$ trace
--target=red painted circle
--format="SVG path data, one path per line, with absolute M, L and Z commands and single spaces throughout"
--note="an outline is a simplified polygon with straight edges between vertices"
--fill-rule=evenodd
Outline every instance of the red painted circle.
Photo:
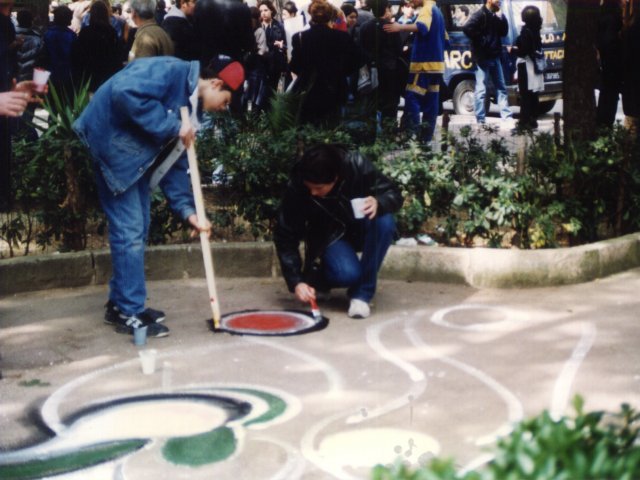
M 232 334 L 245 335 L 272 336 L 283 336 L 300 334 L 322 329 L 328 325 L 328 318 L 315 319 L 307 312 L 288 310 L 247 310 L 245 311 L 237 312 L 226 314 L 221 318 L 219 329 Z
M 284 312 L 280 313 L 264 312 L 265 313 L 255 312 L 240 314 L 229 319 L 226 323 L 226 328 L 237 330 L 283 331 L 290 330 L 301 327 L 306 326 L 306 322 L 301 321 L 296 315 Z

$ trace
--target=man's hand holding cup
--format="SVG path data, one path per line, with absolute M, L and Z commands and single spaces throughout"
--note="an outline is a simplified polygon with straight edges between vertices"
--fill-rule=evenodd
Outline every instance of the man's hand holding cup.
M 47 84 L 50 76 L 50 72 L 46 70 L 37 67 L 34 68 L 33 77 L 34 89 L 36 93 L 43 94 L 47 93 Z

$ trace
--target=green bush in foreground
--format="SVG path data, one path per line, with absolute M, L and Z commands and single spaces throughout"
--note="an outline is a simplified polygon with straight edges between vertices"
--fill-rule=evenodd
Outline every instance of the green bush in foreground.
M 626 404 L 622 404 L 619 412 L 609 413 L 603 411 L 583 412 L 584 401 L 579 395 L 573 401 L 576 412 L 574 418 L 564 417 L 554 420 L 546 410 L 537 417 L 520 422 L 510 435 L 498 441 L 492 461 L 475 471 L 462 472 L 456 469 L 453 460 L 436 458 L 420 469 L 414 470 L 401 463 L 391 466 L 376 466 L 372 473 L 372 480 L 566 480 L 605 479 L 628 480 L 640 478 L 640 414 Z

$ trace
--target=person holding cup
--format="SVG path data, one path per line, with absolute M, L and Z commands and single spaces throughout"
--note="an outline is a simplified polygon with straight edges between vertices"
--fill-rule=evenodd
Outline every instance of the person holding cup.
M 42 100 L 35 95 L 37 91 L 35 83 L 32 81 L 23 81 L 14 86 L 12 90 L 0 93 L 0 116 L 15 117 L 20 117 L 27 107 L 29 103 L 40 103 Z
M 395 234 L 395 221 L 393 215 L 402 205 L 403 200 L 399 189 L 391 180 L 376 170 L 372 163 L 357 151 L 348 151 L 343 146 L 335 144 L 323 144 L 308 148 L 294 168 L 278 212 L 274 241 L 284 278 L 290 291 L 302 302 L 316 300 L 317 292 L 346 286 L 350 302 L 348 314 L 351 318 L 367 318 L 370 314 L 370 303 L 375 294 L 378 271 Z M 299 250 L 300 241 L 305 243 L 305 259 L 303 263 Z M 356 252 L 362 252 L 360 259 Z
M 11 90 L 0 93 L 0 212 L 5 212 L 10 210 L 12 201 L 11 184 L 10 180 L 11 176 L 11 140 L 9 118 L 17 118 L 21 116 L 30 103 L 38 103 L 42 100 L 35 95 L 35 87 L 34 82 L 29 80 L 21 82 L 12 86 Z

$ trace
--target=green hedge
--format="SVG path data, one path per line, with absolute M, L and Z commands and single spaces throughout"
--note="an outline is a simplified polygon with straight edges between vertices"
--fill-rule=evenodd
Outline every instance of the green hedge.
M 414 470 L 401 462 L 390 466 L 377 465 L 370 476 L 374 480 L 587 480 L 603 480 L 607 479 L 628 480 L 640 478 L 640 442 L 639 427 L 640 413 L 624 403 L 618 412 L 612 413 L 602 411 L 584 412 L 582 397 L 576 396 L 574 400 L 575 415 L 571 417 L 564 416 L 554 420 L 546 410 L 536 417 L 518 423 L 511 434 L 499 441 L 493 452 L 493 459 L 484 466 L 472 471 L 462 472 L 451 459 L 435 458 L 421 468 Z
M 275 214 L 292 166 L 306 146 L 321 142 L 338 142 L 361 150 L 400 185 L 406 201 L 397 218 L 401 237 L 427 232 L 444 245 L 474 246 L 480 243 L 495 247 L 511 245 L 521 248 L 546 248 L 597 241 L 640 229 L 640 149 L 632 144 L 623 128 L 617 127 L 592 142 L 568 145 L 546 133 L 527 136 L 526 150 L 512 153 L 497 132 L 487 128 L 481 135 L 466 126 L 457 136 L 447 135 L 442 149 L 434 151 L 421 145 L 389 124 L 379 132 L 372 123 L 351 119 L 333 127 L 300 126 L 290 111 L 295 110 L 295 97 L 277 95 L 270 113 L 238 117 L 211 115 L 198 139 L 197 148 L 203 182 L 211 178 L 213 170 L 222 169 L 214 185 L 225 205 L 208 213 L 218 227 L 244 226 L 254 238 L 271 238 Z M 16 194 L 16 210 L 0 218 L 0 237 L 12 244 L 11 256 L 22 246 L 34 240 L 42 247 L 56 241 L 66 250 L 85 249 L 88 223 L 100 235 L 106 226 L 96 198 L 90 158 L 69 127 L 88 100 L 85 86 L 70 100 L 54 99 L 47 104 L 50 126 L 34 143 L 18 139 L 14 144 L 13 189 Z M 150 242 L 156 244 L 183 239 L 183 225 L 173 217 L 160 193 L 153 194 Z

